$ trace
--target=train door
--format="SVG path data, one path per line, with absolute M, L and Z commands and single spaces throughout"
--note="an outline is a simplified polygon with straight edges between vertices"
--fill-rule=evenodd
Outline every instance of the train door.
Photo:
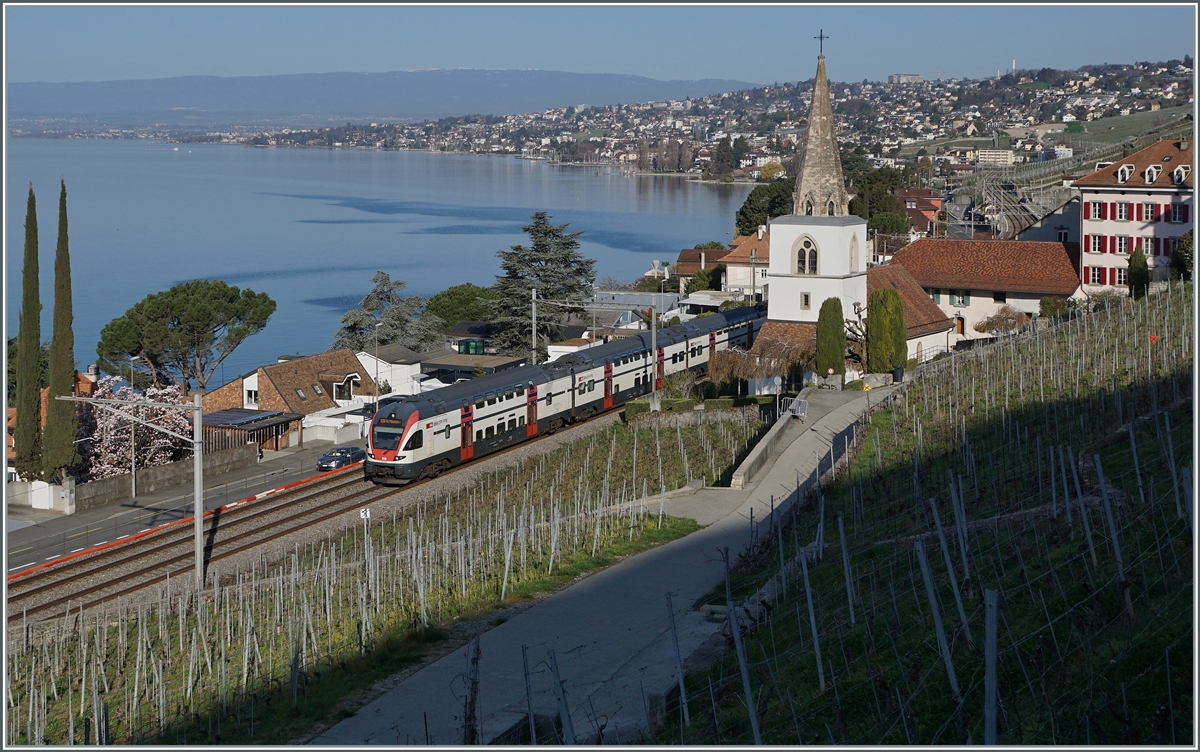
M 605 410 L 610 409 L 613 404 L 613 364 L 610 362 L 605 364 L 604 369 L 604 397 L 603 406 Z
M 663 389 L 663 384 L 665 361 L 665 353 L 664 348 L 659 347 L 657 351 L 655 369 L 655 389 Z
M 473 406 L 469 403 L 464 402 L 463 406 L 460 412 L 461 427 L 460 428 L 460 461 L 471 460 L 474 456 L 473 425 Z
M 527 390 L 527 403 L 526 426 L 527 437 L 534 437 L 537 433 L 537 402 L 538 398 L 536 386 L 530 384 Z
M 709 337 L 708 350 L 709 348 L 708 357 L 711 360 L 716 351 L 716 332 L 710 332 Z

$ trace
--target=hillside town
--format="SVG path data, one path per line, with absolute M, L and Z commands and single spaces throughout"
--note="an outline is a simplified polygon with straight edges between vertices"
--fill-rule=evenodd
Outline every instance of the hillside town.
M 235 131 L 172 135 L 180 141 L 238 143 L 258 146 L 393 149 L 406 149 L 510 155 L 568 163 L 627 165 L 642 170 L 759 178 L 765 164 L 787 162 L 806 127 L 804 115 L 811 103 L 812 80 L 687 99 L 604 106 L 579 105 L 517 115 L 477 115 L 420 123 L 369 123 L 322 129 L 279 128 L 257 132 Z M 946 140 L 991 141 L 995 150 L 1012 152 L 1007 164 L 1069 156 L 1072 140 L 1089 140 L 1082 124 L 1098 119 L 1161 111 L 1164 123 L 1175 108 L 1192 105 L 1194 98 L 1191 57 L 1182 61 L 1090 66 L 1074 71 L 1014 70 L 986 79 L 930 79 L 918 74 L 893 74 L 887 82 L 830 82 L 839 143 L 870 155 L 875 166 L 896 166 L 898 156 L 915 153 L 923 144 Z M 939 159 L 970 164 L 981 160 L 977 148 L 938 148 Z M 133 130 L 92 136 L 133 137 Z

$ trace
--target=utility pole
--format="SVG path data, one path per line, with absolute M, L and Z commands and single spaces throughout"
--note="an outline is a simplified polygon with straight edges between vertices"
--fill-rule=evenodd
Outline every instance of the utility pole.
M 536 333 L 537 319 L 537 289 L 531 289 L 532 313 L 531 338 L 531 354 L 530 365 L 536 365 L 537 361 L 537 337 Z
M 195 573 L 197 592 L 203 591 L 204 560 L 203 555 L 203 524 L 204 502 L 203 467 L 202 394 L 195 392 L 192 404 L 159 403 L 141 400 L 135 401 L 69 396 L 59 396 L 54 399 L 92 404 L 97 408 L 117 415 L 193 445 L 194 467 L 194 515 Z M 120 408 L 135 406 L 140 408 L 151 407 L 192 412 L 193 431 L 191 438 L 154 424 Z
M 136 483 L 136 434 L 135 432 L 136 424 L 131 421 L 131 498 L 136 499 L 137 484 Z M 140 359 L 140 356 L 130 356 L 130 376 L 129 385 L 132 394 L 134 389 L 133 382 L 133 374 L 134 370 L 133 361 Z

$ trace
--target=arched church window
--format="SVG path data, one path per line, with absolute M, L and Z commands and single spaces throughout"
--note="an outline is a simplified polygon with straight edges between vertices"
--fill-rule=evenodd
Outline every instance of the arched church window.
M 805 237 L 800 242 L 800 247 L 797 252 L 796 272 L 799 274 L 816 274 L 816 247 L 813 241 L 809 238 Z
M 834 203 L 830 201 L 827 208 L 827 212 L 828 216 L 834 216 L 835 212 L 835 208 Z
M 811 201 L 807 201 L 805 205 L 805 214 L 810 216 L 813 215 L 813 205 Z
M 817 275 L 817 250 L 814 248 L 808 251 L 808 275 Z

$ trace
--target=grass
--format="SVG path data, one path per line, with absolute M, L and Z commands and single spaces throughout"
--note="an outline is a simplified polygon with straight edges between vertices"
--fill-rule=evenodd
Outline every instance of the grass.
M 1137 112 L 1124 116 L 1102 118 L 1082 123 L 1083 134 L 1079 137 L 1083 140 L 1110 143 L 1163 128 L 1175 123 L 1191 112 L 1191 107 L 1183 106 L 1151 112 Z

